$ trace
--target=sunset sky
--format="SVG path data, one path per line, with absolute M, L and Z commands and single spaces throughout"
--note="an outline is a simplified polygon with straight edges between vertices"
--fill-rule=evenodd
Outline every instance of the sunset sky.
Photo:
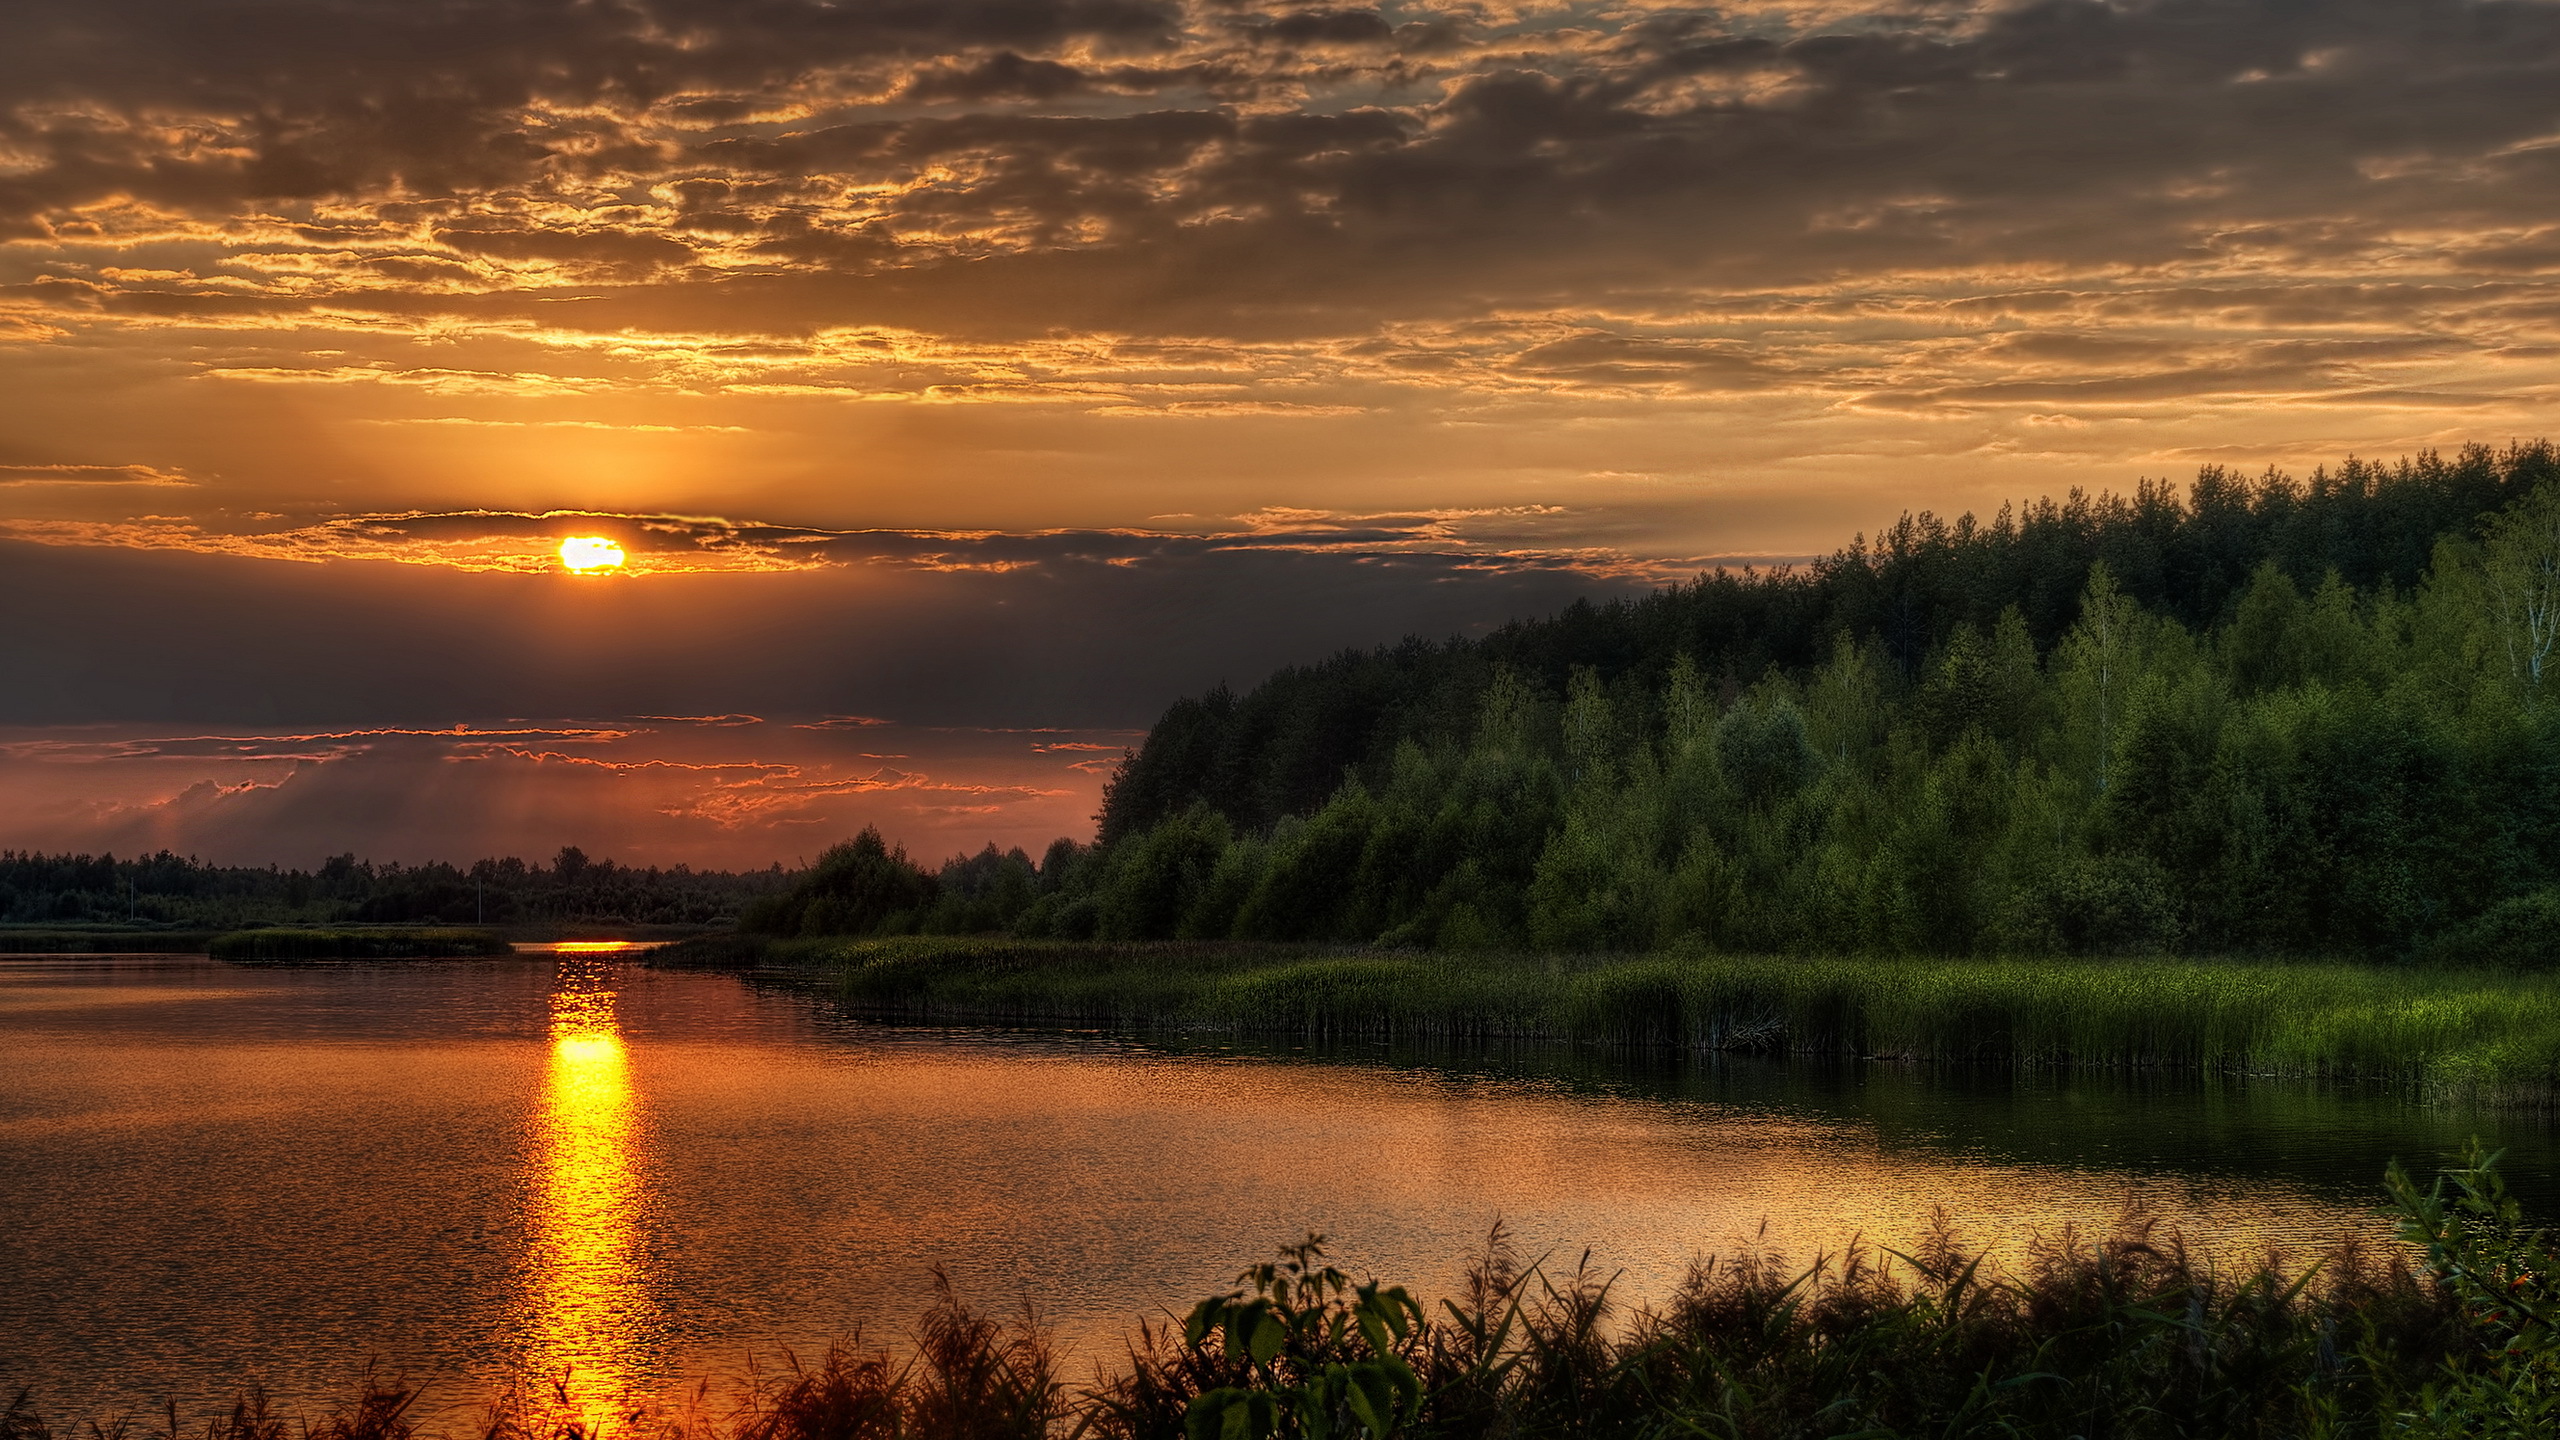
M 1950 512 L 2224 463 L 2252 471 L 2543 435 L 2560 371 L 2560 4 L 2437 0 L 1861 5 L 1430 3 L 1330 8 L 1193 0 L 10 0 L 0 23 L 0 848 L 171 848 L 225 861 L 309 865 L 340 849 L 405 862 L 580 846 L 636 863 L 786 864 L 871 821 L 925 856 L 1086 832 L 1109 761 L 1175 695 L 1412 631 L 1439 637 L 1724 564 L 1819 554 L 1907 508 Z M 570 575 L 557 547 L 584 534 L 623 546 L 621 568 Z

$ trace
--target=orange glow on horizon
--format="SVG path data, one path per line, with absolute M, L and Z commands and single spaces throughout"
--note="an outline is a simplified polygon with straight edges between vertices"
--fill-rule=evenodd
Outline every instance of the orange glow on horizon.
M 601 536 L 576 536 L 563 538 L 558 548 L 559 559 L 564 567 L 573 574 L 590 574 L 622 567 L 626 559 L 625 549 L 610 538 Z

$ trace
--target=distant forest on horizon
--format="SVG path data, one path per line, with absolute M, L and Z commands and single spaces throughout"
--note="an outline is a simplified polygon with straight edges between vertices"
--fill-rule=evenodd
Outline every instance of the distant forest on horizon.
M 1645 596 L 1515 621 L 1488 635 L 1354 650 L 1171 704 L 1108 785 L 1095 842 L 959 856 L 928 869 L 870 830 L 799 872 L 644 871 L 585 861 L 376 868 L 342 856 L 312 874 L 205 867 L 183 860 L 0 855 L 0 919 L 17 924 L 157 916 L 164 925 L 272 920 L 728 922 L 776 936 L 999 932 L 1075 939 L 1232 938 L 1469 948 L 2050 953 L 2185 951 L 2560 959 L 2560 709 L 2545 692 L 2560 612 L 2560 452 L 2538 441 L 2286 475 L 2204 467 L 2194 482 L 2004 506 L 1990 521 L 1915 513 L 1808 566 L 1714 572 Z
M 132 857 L 0 851 L 0 925 L 222 930 L 257 925 L 544 923 L 707 925 L 732 922 L 756 899 L 786 890 L 800 875 L 779 866 L 744 873 L 624 866 L 572 846 L 562 848 L 548 865 L 513 857 L 480 860 L 469 865 L 375 863 L 348 853 L 329 858 L 314 870 L 214 865 L 165 851 Z

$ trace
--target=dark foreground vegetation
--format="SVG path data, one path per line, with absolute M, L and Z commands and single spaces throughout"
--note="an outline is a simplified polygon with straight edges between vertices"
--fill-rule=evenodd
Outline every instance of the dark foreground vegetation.
M 1569 1042 L 1604 1047 L 2108 1069 L 2146 1068 L 2382 1082 L 2445 1099 L 2531 1105 L 2560 1102 L 2560 975 L 2361 964 L 2173 959 L 2041 960 L 1731 956 L 1704 952 L 1626 957 L 1400 953 L 1225 943 L 1098 944 L 992 938 L 767 941 L 716 935 L 653 953 L 650 964 L 784 970 L 870 1014 L 896 1018 L 1135 1029 L 1178 1028 L 1266 1039 Z
M 457 866 L 374 864 L 347 854 L 331 858 L 314 871 L 212 865 L 166 853 L 130 858 L 0 851 L 0 951 L 110 948 L 159 949 L 145 937 L 172 930 L 206 935 L 253 926 L 428 925 L 714 925 L 732 923 L 754 899 L 786 890 L 799 877 L 780 868 L 742 873 L 627 867 L 568 846 L 547 865 L 510 857 Z M 74 930 L 84 943 L 66 946 L 48 939 Z
M 1709 1436 L 1735 1440 L 1920 1437 L 2086 1440 L 2547 1436 L 2560 1421 L 2560 1257 L 2506 1195 L 2491 1158 L 2473 1154 L 2428 1191 L 2391 1172 L 2404 1248 L 2381 1253 L 2343 1243 L 2313 1263 L 2215 1267 L 2138 1218 L 2097 1240 L 2067 1232 L 2041 1240 L 2014 1271 L 1989 1262 L 1940 1225 L 1906 1253 L 1857 1247 L 1796 1270 L 1765 1254 L 1698 1262 L 1679 1291 L 1658 1307 L 1629 1306 L 1588 1264 L 1525 1260 L 1497 1232 L 1459 1294 L 1428 1310 L 1402 1288 L 1359 1282 L 1327 1263 L 1316 1237 L 1242 1273 L 1236 1287 L 1134 1337 L 1124 1360 L 1075 1387 L 1035 1316 L 1007 1324 L 966 1308 L 943 1282 L 905 1347 L 852 1343 L 749 1383 L 726 1414 L 710 1404 L 596 1416 L 563 1384 L 504 1397 L 479 1428 L 483 1440 L 962 1440 L 1079 1436 L 1150 1440 Z M 202 1429 L 203 1440 L 409 1440 L 411 1388 L 376 1383 L 339 1414 L 297 1428 L 252 1394 Z M 0 1440 L 60 1440 L 21 1395 L 0 1421 Z M 173 1412 L 156 1440 L 188 1440 Z
M 415 929 L 335 930 L 262 929 L 232 933 L 213 938 L 205 948 L 212 959 L 243 963 L 274 963 L 307 961 L 452 958 L 511 955 L 512 947 L 501 937 L 488 931 L 456 929 Z
M 1109 788 L 1097 846 L 1054 845 L 1042 861 L 990 851 L 929 872 L 869 835 L 828 855 L 794 891 L 749 908 L 748 928 L 784 935 L 1005 931 L 1023 937 L 1308 941 L 1473 950 L 1644 950 L 1685 944 L 1738 953 L 2071 954 L 2301 954 L 2435 962 L 2560 964 L 2560 456 L 2539 445 L 2255 480 L 2208 468 L 2186 493 L 2147 483 L 2133 497 L 2070 497 L 1947 525 L 1923 514 L 1805 568 L 1710 575 L 1636 601 L 1521 622 L 1485 638 L 1355 652 L 1170 707 Z

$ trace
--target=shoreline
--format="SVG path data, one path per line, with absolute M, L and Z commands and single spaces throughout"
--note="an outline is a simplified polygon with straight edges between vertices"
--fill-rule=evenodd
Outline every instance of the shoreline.
M 2392 1086 L 2429 1098 L 2522 1108 L 2560 1106 L 2560 976 L 2481 970 L 2442 971 L 2357 963 L 2179 959 L 1958 960 L 1704 955 L 1595 956 L 1467 955 L 1227 943 L 1108 943 L 926 937 L 861 940 L 774 940 L 719 935 L 652 952 L 649 965 L 758 973 L 827 994 L 857 1014 L 888 1020 L 1228 1035 L 1235 1038 L 1529 1043 L 1646 1051 L 2094 1071 L 2210 1074 Z

